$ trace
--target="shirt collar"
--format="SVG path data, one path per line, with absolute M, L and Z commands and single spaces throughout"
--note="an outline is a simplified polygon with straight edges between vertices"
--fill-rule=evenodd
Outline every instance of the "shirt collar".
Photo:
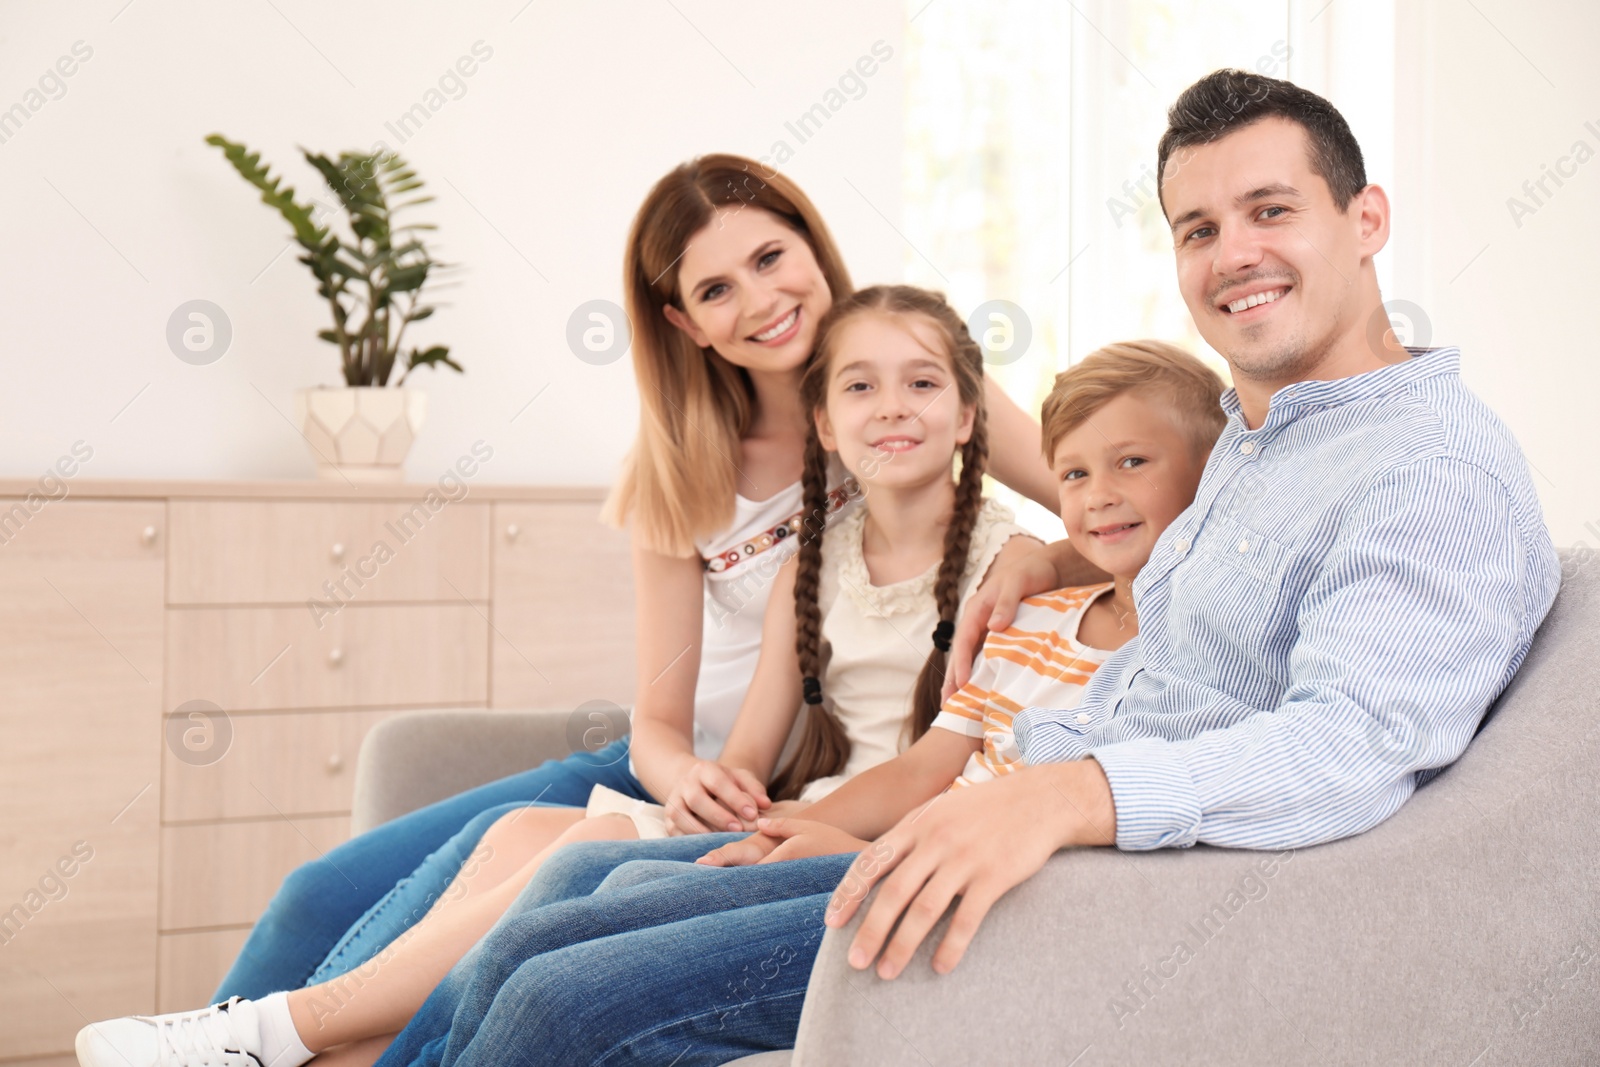
M 1268 416 L 1260 429 L 1284 424 L 1312 411 L 1378 397 L 1407 388 L 1421 380 L 1433 377 L 1459 374 L 1460 352 L 1457 346 L 1431 347 L 1405 346 L 1412 358 L 1359 374 L 1331 380 L 1312 380 L 1293 383 L 1278 390 L 1270 397 Z M 1236 389 L 1229 386 L 1221 396 L 1221 405 L 1231 421 L 1236 419 L 1243 428 L 1244 420 Z

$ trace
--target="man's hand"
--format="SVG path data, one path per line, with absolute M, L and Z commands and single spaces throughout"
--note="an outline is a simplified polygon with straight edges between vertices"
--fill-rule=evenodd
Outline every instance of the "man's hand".
M 784 842 L 781 838 L 758 832 L 746 838 L 723 845 L 698 858 L 695 862 L 701 865 L 721 867 L 731 867 L 753 865 L 761 862 Z
M 811 857 L 861 851 L 870 844 L 830 824 L 795 818 L 761 818 L 758 823 L 764 835 L 781 841 L 781 845 L 760 860 L 761 864 L 794 860 Z
M 946 974 L 957 965 L 991 906 L 1008 890 L 1036 873 L 1059 847 L 1115 843 L 1115 813 L 1109 785 L 1097 761 L 1087 759 L 1028 767 L 990 782 L 950 790 L 904 818 L 896 827 L 862 852 L 831 899 L 824 923 L 832 928 L 846 925 L 874 884 L 883 884 L 852 942 L 847 961 L 856 969 L 865 969 L 883 950 L 877 973 L 884 979 L 896 978 L 956 895 L 962 898 L 933 960 L 934 971 Z
M 997 560 L 960 615 L 948 657 L 941 699 L 946 700 L 970 679 L 972 665 L 988 632 L 1001 631 L 1011 624 L 1021 601 L 1026 597 L 1061 588 L 1050 545 L 1009 561 Z
M 710 760 L 699 760 L 679 780 L 664 803 L 669 835 L 723 831 L 733 832 L 754 830 L 757 817 L 771 805 L 763 784 L 751 773 L 741 768 L 730 768 Z

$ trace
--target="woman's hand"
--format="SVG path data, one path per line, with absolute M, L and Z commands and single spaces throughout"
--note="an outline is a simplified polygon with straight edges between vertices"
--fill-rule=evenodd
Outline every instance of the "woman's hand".
M 946 700 L 970 679 L 972 665 L 981 648 L 987 632 L 1001 631 L 1010 625 L 1022 600 L 1026 597 L 1050 591 L 1060 587 L 1057 568 L 1049 545 L 1008 559 L 998 558 L 961 613 L 948 657 L 941 699 Z
M 694 833 L 751 831 L 755 829 L 756 818 L 771 805 L 764 785 L 751 773 L 741 768 L 730 768 L 711 760 L 698 760 L 680 778 L 665 801 L 668 832 L 673 836 Z

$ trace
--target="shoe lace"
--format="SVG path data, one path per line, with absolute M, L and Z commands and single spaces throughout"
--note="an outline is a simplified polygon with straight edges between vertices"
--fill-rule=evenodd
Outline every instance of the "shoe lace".
M 261 1062 L 257 1056 L 244 1050 L 232 1027 L 227 1011 L 241 998 L 235 997 L 226 1002 L 187 1014 L 157 1020 L 157 1065 L 181 1064 L 185 1067 L 230 1067 Z

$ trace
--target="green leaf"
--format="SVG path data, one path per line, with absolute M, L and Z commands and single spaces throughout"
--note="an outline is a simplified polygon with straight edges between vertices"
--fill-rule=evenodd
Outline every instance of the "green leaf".
M 434 366 L 441 364 L 450 367 L 459 373 L 464 373 L 464 369 L 447 357 L 449 350 L 446 346 L 434 346 L 424 350 L 414 348 L 407 358 L 407 372 L 419 366 Z

